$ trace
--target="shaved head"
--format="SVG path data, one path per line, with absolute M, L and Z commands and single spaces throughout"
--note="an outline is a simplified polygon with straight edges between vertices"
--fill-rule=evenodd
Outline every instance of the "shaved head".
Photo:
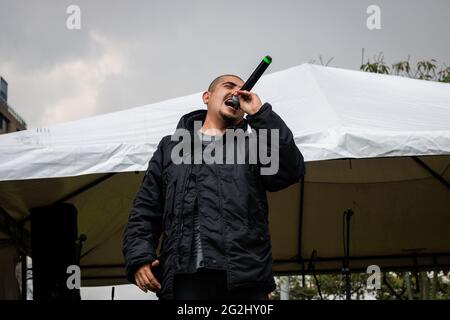
M 214 90 L 216 86 L 220 81 L 223 77 L 234 77 L 244 82 L 240 77 L 232 74 L 224 74 L 219 76 L 212 81 L 208 88 L 209 93 L 210 92 L 214 91 Z

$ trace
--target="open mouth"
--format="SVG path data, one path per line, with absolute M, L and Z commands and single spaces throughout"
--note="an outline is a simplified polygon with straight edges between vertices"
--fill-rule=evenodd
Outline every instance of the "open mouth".
M 229 98 L 225 100 L 224 103 L 227 106 L 233 109 L 234 110 L 236 110 L 233 102 L 232 98 Z
M 225 104 L 229 106 L 233 106 L 233 103 L 231 98 L 230 98 L 226 100 L 225 99 Z

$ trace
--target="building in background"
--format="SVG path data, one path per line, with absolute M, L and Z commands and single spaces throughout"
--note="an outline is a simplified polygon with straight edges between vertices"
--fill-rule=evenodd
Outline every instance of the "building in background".
M 7 102 L 8 94 L 8 84 L 4 78 L 0 76 L 0 134 L 14 132 L 24 130 L 27 128 L 26 122 L 14 111 L 12 107 L 9 106 Z

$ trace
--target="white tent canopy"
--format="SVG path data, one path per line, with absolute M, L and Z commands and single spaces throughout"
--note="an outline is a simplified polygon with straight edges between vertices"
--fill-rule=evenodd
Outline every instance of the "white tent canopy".
M 350 207 L 355 213 L 351 221 L 350 253 L 352 270 L 363 269 L 371 264 L 379 264 L 382 268 L 419 267 L 450 264 L 450 189 L 450 86 L 446 84 L 305 64 L 262 77 L 253 90 L 265 101 L 269 102 L 291 129 L 307 164 L 307 174 L 303 182 L 277 193 L 269 194 L 270 220 L 275 272 L 300 272 L 315 249 L 317 253 L 314 269 L 324 271 L 340 270 L 343 254 L 342 213 Z M 180 117 L 190 111 L 202 108 L 201 93 L 197 94 L 44 128 L 33 129 L 0 136 L 0 205 L 16 222 L 25 219 L 33 207 L 49 205 L 61 200 L 74 204 L 78 211 L 78 230 L 89 238 L 83 246 L 81 264 L 85 285 L 120 283 L 125 280 L 121 250 L 122 229 L 127 219 L 132 200 L 151 156 L 161 138 L 172 133 Z

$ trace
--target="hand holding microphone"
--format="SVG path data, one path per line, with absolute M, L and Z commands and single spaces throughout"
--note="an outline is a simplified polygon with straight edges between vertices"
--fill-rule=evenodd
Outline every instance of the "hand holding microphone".
M 258 95 L 252 92 L 240 90 L 239 89 L 236 93 L 237 100 L 238 98 L 239 108 L 241 109 L 245 112 L 250 115 L 252 115 L 258 111 L 262 105 L 262 103 Z
M 249 114 L 253 114 L 258 110 L 261 105 L 261 102 L 258 96 L 250 91 L 271 63 L 273 59 L 269 56 L 265 56 L 261 62 L 252 74 L 237 93 L 237 96 L 233 96 L 231 101 L 225 103 L 228 105 L 236 109 L 240 108 L 242 102 L 242 109 Z M 259 103 L 259 106 L 255 106 Z

